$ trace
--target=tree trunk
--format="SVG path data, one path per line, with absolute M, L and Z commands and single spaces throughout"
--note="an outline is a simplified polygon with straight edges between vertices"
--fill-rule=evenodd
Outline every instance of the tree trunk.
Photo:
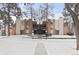
M 8 36 L 10 36 L 10 24 L 8 22 Z
M 75 49 L 79 50 L 79 27 L 75 26 L 75 28 L 76 40 L 77 48 Z M 77 23 L 77 25 L 78 25 L 78 24 Z
M 6 24 L 4 24 L 4 31 L 6 37 Z
M 11 21 L 10 14 L 10 8 L 8 3 L 8 21 L 7 19 L 8 23 L 8 36 L 10 36 L 10 19 Z
M 31 6 L 30 8 L 31 12 L 31 21 L 33 17 L 32 11 L 32 5 L 32 4 L 30 4 Z
M 68 13 L 69 11 L 72 17 L 72 21 L 73 19 L 74 24 L 75 28 L 74 26 L 75 30 L 76 37 L 77 43 L 77 50 L 79 50 L 79 22 L 77 13 L 70 8 L 69 3 L 65 3 L 66 9 L 67 7 Z

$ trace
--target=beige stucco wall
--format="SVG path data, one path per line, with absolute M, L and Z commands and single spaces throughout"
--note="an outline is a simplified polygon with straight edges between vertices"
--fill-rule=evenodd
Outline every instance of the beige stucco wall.
M 49 21 L 47 23 L 47 33 L 54 34 L 54 23 Z

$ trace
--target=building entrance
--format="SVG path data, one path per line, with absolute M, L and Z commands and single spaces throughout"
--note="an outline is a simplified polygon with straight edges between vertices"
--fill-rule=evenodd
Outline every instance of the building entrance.
M 34 30 L 34 34 L 46 34 L 46 25 L 42 24 L 36 24 L 33 26 Z

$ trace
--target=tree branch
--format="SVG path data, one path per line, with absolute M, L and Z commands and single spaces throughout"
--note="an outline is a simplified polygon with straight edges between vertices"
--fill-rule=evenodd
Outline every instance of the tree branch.
M 79 4 L 78 2 L 75 6 L 75 11 L 78 15 L 79 9 Z
M 77 12 L 75 12 L 70 8 L 69 3 L 65 3 L 65 7 L 67 8 L 68 12 L 70 12 L 70 13 L 72 17 L 72 19 L 74 23 L 75 27 L 77 31 L 76 34 L 78 32 L 79 35 L 79 24 L 78 15 L 75 13 Z
M 67 8 L 68 12 L 70 12 L 71 15 L 74 22 L 74 24 L 78 22 L 79 22 L 78 19 L 78 18 L 75 12 L 70 8 L 69 3 L 65 3 L 65 7 Z

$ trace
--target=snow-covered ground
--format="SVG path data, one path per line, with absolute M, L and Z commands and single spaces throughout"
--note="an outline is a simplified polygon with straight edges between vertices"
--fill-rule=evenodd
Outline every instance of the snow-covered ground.
M 48 40 L 44 39 L 33 39 L 29 37 L 24 36 L 20 36 L 14 37 L 16 36 L 9 36 L 11 37 L 3 36 L 5 37 L 0 37 L 0 54 L 11 55 L 15 55 L 13 54 L 17 55 L 15 54 L 22 55 L 22 54 L 25 55 L 23 54 L 28 55 L 43 54 L 47 54 L 45 55 L 49 54 L 48 55 L 63 54 L 79 54 L 79 51 L 77 50 L 76 49 L 76 39 L 46 39 Z

